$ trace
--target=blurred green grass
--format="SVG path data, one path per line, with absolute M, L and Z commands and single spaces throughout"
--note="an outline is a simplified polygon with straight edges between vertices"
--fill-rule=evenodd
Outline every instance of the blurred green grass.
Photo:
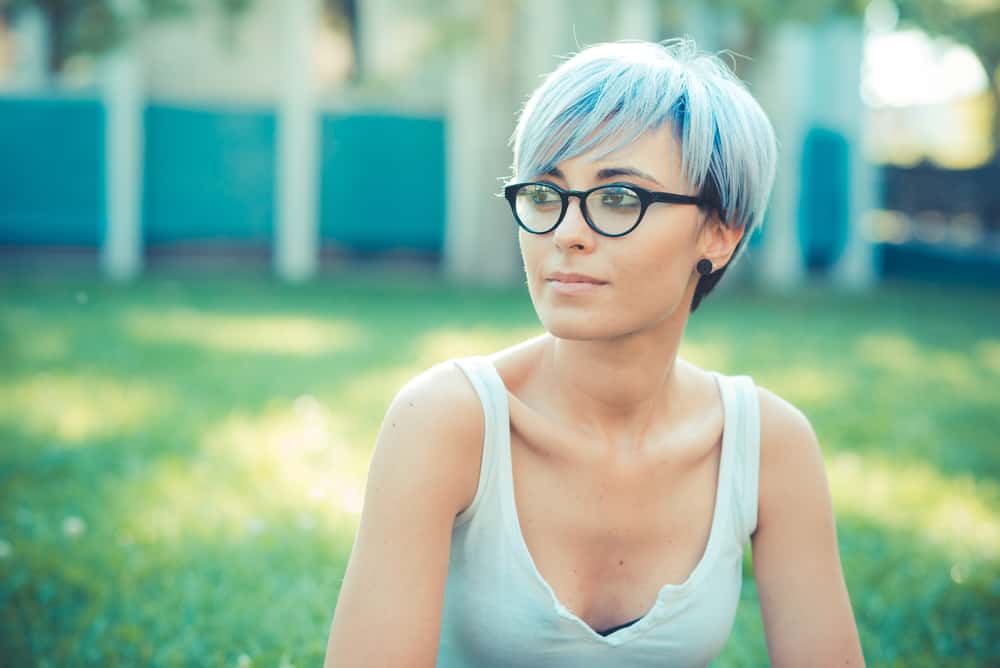
M 358 518 L 367 463 L 382 416 L 395 391 L 415 373 L 449 357 L 490 352 L 541 332 L 525 290 L 462 288 L 420 277 L 335 276 L 293 288 L 259 277 L 151 277 L 126 287 L 76 275 L 17 275 L 0 278 L 0 652 L 6 665 L 145 665 L 320 666 L 328 628 Z M 1000 656 L 1000 300 L 996 293 L 897 285 L 860 297 L 812 288 L 777 297 L 731 292 L 711 297 L 689 323 L 682 356 L 728 374 L 747 374 L 800 407 L 811 418 L 823 446 L 837 514 L 842 559 L 869 666 L 998 665 Z M 753 581 L 747 579 L 735 628 L 718 666 L 766 665 L 766 651 Z

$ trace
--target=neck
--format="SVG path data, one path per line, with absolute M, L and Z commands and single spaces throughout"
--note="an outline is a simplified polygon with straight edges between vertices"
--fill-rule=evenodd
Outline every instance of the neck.
M 553 400 L 558 403 L 561 414 L 568 416 L 582 430 L 600 439 L 613 449 L 634 449 L 654 426 L 662 424 L 677 399 L 678 376 L 677 353 L 687 317 L 667 318 L 648 330 L 613 339 L 601 340 L 574 340 L 551 338 L 543 360 L 554 383 Z

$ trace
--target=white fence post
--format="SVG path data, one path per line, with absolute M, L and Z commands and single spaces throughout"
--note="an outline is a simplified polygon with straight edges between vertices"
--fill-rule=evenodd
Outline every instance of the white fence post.
M 796 286 L 803 279 L 804 267 L 798 232 L 798 214 L 802 177 L 802 147 L 809 114 L 809 92 L 814 84 L 811 79 L 811 34 L 806 27 L 798 24 L 785 24 L 778 29 L 769 50 L 755 70 L 753 91 L 773 123 L 778 145 L 778 156 L 776 178 L 759 251 L 760 263 L 754 262 L 763 283 L 771 288 L 784 289 Z
M 501 178 L 509 172 L 510 153 L 505 141 L 515 125 L 514 104 L 517 67 L 510 44 L 512 11 L 517 11 L 504 0 L 491 0 L 474 9 L 456 6 L 456 11 L 471 11 L 481 33 L 460 48 L 453 59 L 451 84 L 448 92 L 446 130 L 447 216 L 443 264 L 445 274 L 453 279 L 503 284 L 516 280 L 521 271 L 518 255 L 516 228 L 504 201 L 493 196 L 501 190 Z
M 104 82 L 105 124 L 106 225 L 104 238 L 100 251 L 100 263 L 105 274 L 115 280 L 128 280 L 138 275 L 142 268 L 143 247 L 141 213 L 143 169 L 144 125 L 143 121 L 144 97 L 141 67 L 134 54 L 126 47 L 109 55 L 105 62 Z
M 30 5 L 23 8 L 16 14 L 12 25 L 15 45 L 13 66 L 9 81 L 13 89 L 36 90 L 47 86 L 50 78 L 48 68 L 49 32 L 46 20 L 41 10 Z
M 866 160 L 862 149 L 864 113 L 859 90 L 864 37 L 863 26 L 859 20 L 842 19 L 825 25 L 820 48 L 825 57 L 817 58 L 817 62 L 822 63 L 826 76 L 816 76 L 817 81 L 827 81 L 831 92 L 830 104 L 826 109 L 836 112 L 832 125 L 843 133 L 848 143 L 848 216 L 844 250 L 831 270 L 833 282 L 838 286 L 850 289 L 862 289 L 872 286 L 877 280 L 874 250 L 869 231 L 864 227 L 867 223 L 866 214 L 877 206 L 876 168 Z
M 315 92 L 313 50 L 315 31 L 320 19 L 320 7 L 317 0 L 287 0 L 283 7 L 285 19 L 280 35 L 284 59 L 284 76 L 278 112 L 277 137 L 277 159 L 276 218 L 274 259 L 276 271 L 281 278 L 292 281 L 302 281 L 315 274 L 318 264 L 318 144 L 320 137 Z

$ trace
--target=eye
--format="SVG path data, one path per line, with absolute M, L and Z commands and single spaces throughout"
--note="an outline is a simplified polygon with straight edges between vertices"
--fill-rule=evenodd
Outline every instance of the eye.
M 639 197 L 635 192 L 628 188 L 620 186 L 612 186 L 598 191 L 600 205 L 604 207 L 617 209 L 626 208 L 638 208 L 641 204 Z
M 526 197 L 532 205 L 541 207 L 544 206 L 557 205 L 561 203 L 561 199 L 558 192 L 551 188 L 540 185 L 532 185 L 524 188 L 521 192 L 521 197 Z

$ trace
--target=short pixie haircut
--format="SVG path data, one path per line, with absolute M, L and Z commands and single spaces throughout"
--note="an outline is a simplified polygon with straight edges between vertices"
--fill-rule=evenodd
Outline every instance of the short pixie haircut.
M 717 56 L 698 51 L 690 39 L 674 39 L 660 43 L 627 41 L 598 44 L 582 49 L 549 74 L 524 105 L 512 138 L 515 179 L 526 180 L 546 174 L 558 164 L 609 142 L 602 158 L 668 121 L 681 148 L 681 164 L 688 182 L 704 200 L 705 222 L 715 213 L 724 225 L 746 228 L 729 265 L 744 253 L 749 236 L 761 225 L 774 179 L 777 150 L 772 124 L 745 86 Z M 691 305 L 692 312 L 720 280 L 726 266 L 699 280 Z

